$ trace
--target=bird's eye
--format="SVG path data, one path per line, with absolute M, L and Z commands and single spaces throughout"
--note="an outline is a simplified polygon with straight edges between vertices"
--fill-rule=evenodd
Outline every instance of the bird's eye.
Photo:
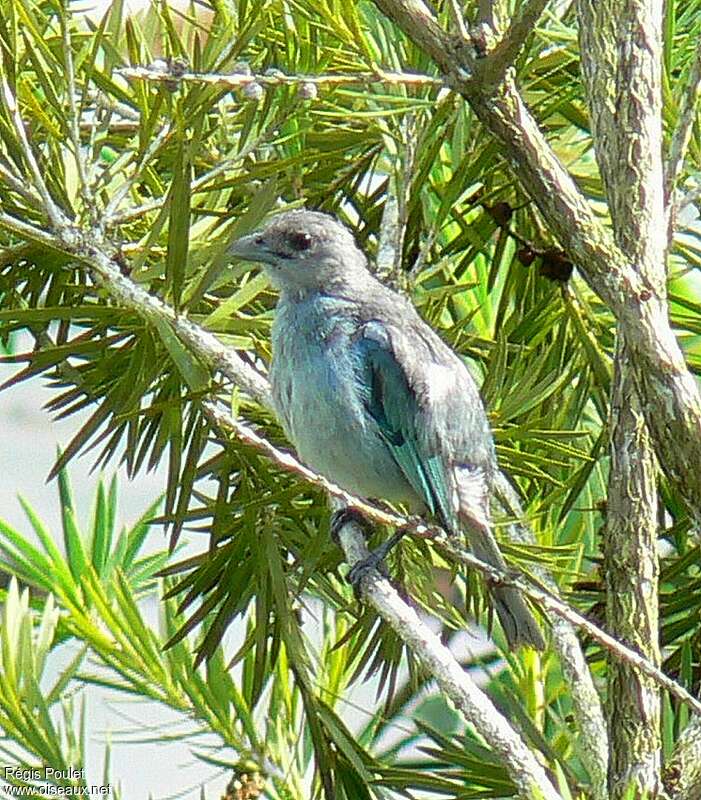
M 295 250 L 300 252 L 308 250 L 311 246 L 312 242 L 312 237 L 309 233 L 303 232 L 296 232 L 290 234 L 288 238 L 289 245 Z
M 264 244 L 264 240 L 263 236 L 257 236 L 254 241 L 256 245 L 262 245 Z

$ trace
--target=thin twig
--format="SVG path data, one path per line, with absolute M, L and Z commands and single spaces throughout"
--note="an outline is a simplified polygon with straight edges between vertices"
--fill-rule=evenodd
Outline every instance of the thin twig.
M 115 213 L 123 199 L 141 176 L 144 168 L 158 151 L 168 137 L 171 129 L 170 122 L 166 122 L 155 137 L 151 141 L 145 150 L 139 162 L 136 166 L 132 175 L 127 178 L 118 189 L 116 189 L 104 213 L 104 219 L 105 225 L 115 224 Z M 162 205 L 165 199 L 161 199 L 159 205 Z
M 131 106 L 110 96 L 99 90 L 92 89 L 88 91 L 88 97 L 95 105 L 97 109 L 108 110 L 116 113 L 125 120 L 139 123 L 141 118 L 140 112 Z
M 559 657 L 561 668 L 571 689 L 571 696 L 575 714 L 575 720 L 579 727 L 578 752 L 589 774 L 591 785 L 591 795 L 594 800 L 605 800 L 608 795 L 607 787 L 609 756 L 609 737 L 601 699 L 594 684 L 591 670 L 587 662 L 574 625 L 564 618 L 556 617 L 552 622 L 552 640 Z M 517 493 L 504 473 L 499 472 L 495 480 L 494 493 L 504 512 L 514 520 L 510 525 L 510 540 L 533 545 L 536 539 L 528 525 Z M 560 597 L 559 589 L 552 575 L 543 566 L 531 565 L 531 571 L 554 596 Z
M 174 310 L 159 298 L 151 294 L 122 273 L 120 265 L 108 254 L 109 250 L 105 242 L 95 241 L 96 234 L 93 230 L 90 241 L 83 232 L 69 226 L 62 229 L 58 235 L 48 232 L 0 211 L 0 225 L 27 239 L 40 242 L 53 249 L 60 250 L 89 265 L 94 275 L 107 289 L 113 298 L 123 306 L 134 311 L 147 320 L 159 319 L 167 321 L 181 340 L 191 348 L 193 352 L 213 369 L 221 373 L 251 397 L 266 407 L 271 407 L 270 390 L 266 378 L 241 358 L 234 349 L 226 346 L 213 334 L 197 325 L 181 314 L 176 314 Z
M 435 543 L 456 560 L 485 574 L 493 583 L 501 583 L 513 586 L 539 603 L 542 608 L 566 620 L 589 635 L 592 639 L 624 661 L 634 666 L 691 708 L 695 713 L 701 715 L 701 702 L 649 660 L 621 643 L 564 602 L 545 589 L 534 586 L 520 575 L 513 575 L 504 573 L 479 560 L 463 547 L 461 543 L 442 532 L 434 538 Z
M 485 740 L 502 759 L 521 796 L 527 800 L 562 800 L 537 759 L 518 733 L 461 666 L 450 651 L 419 617 L 415 610 L 406 603 L 387 579 L 375 571 L 365 575 L 361 582 L 363 595 L 408 647 L 462 714 L 466 722 L 473 724 Z M 213 426 L 220 430 L 234 430 L 237 436 L 275 459 L 280 466 L 306 477 L 324 488 L 336 500 L 336 505 L 351 506 L 376 513 L 376 509 L 357 500 L 299 463 L 294 457 L 277 449 L 246 425 L 220 409 L 215 403 L 207 400 L 204 404 L 205 413 Z M 362 530 L 352 519 L 342 525 L 339 538 L 347 560 L 351 567 L 367 557 L 368 553 Z M 379 512 L 388 521 L 396 515 Z M 421 522 L 416 529 L 426 530 Z
M 201 191 L 215 178 L 229 170 L 246 159 L 273 136 L 277 134 L 280 128 L 294 112 L 294 108 L 286 111 L 268 125 L 264 131 L 245 146 L 234 156 L 221 161 L 214 167 L 192 181 L 190 189 L 192 194 Z M 138 206 L 130 208 L 118 213 L 110 214 L 109 225 L 117 225 L 139 217 L 148 212 L 159 209 L 165 201 L 165 195 Z
M 0 76 L 4 98 L 14 126 L 22 151 L 32 176 L 34 185 L 42 200 L 43 208 L 52 224 L 56 227 L 66 224 L 67 220 L 51 196 L 38 165 L 28 139 L 15 97 L 4 74 Z
M 620 322 L 631 345 L 636 369 L 645 385 L 644 412 L 655 442 L 657 455 L 663 471 L 682 497 L 693 518 L 701 520 L 701 472 L 688 469 L 689 463 L 701 463 L 701 394 L 670 325 L 666 297 L 638 275 L 630 260 L 615 243 L 610 230 L 595 215 L 589 202 L 553 150 L 524 101 L 508 70 L 501 85 L 490 87 L 482 84 L 475 73 L 478 57 L 467 48 L 456 49 L 454 41 L 438 24 L 423 0 L 373 0 L 374 4 L 434 61 L 445 77 L 446 83 L 465 98 L 483 125 L 494 135 L 502 155 L 533 199 L 552 232 L 587 282 Z
M 548 0 L 532 0 L 522 4 L 503 37 L 482 61 L 485 65 L 483 72 L 493 86 L 501 83 L 507 70 L 513 65 L 528 37 L 534 28 L 547 4 Z
M 266 407 L 271 407 L 269 387 L 265 378 L 241 359 L 235 352 L 225 346 L 213 335 L 173 311 L 167 304 L 147 292 L 121 273 L 119 265 L 94 243 L 86 243 L 80 235 L 59 237 L 0 211 L 0 224 L 24 237 L 71 254 L 91 267 L 115 299 L 147 318 L 158 316 L 172 324 L 175 331 L 196 355 L 220 371 Z M 542 602 L 545 608 L 584 630 L 595 640 L 655 679 L 675 696 L 701 714 L 701 703 L 647 660 L 617 641 L 544 589 L 530 584 L 525 579 L 494 568 L 462 549 L 456 552 L 462 562 L 481 571 L 493 581 L 512 585 L 534 599 Z M 422 536 L 439 530 L 422 521 L 387 512 L 349 494 L 306 467 L 290 454 L 278 449 L 246 425 L 210 402 L 204 402 L 205 412 L 222 427 L 231 429 L 243 441 L 262 451 L 281 467 L 324 489 L 328 494 L 357 509 L 376 522 L 394 527 L 404 527 Z M 435 540 L 449 551 L 458 546 L 441 533 Z
M 448 13 L 452 23 L 456 31 L 462 40 L 467 42 L 471 39 L 466 25 L 462 11 L 458 2 L 458 0 L 450 0 L 447 4 Z
M 33 206 L 41 207 L 41 199 L 32 189 L 32 185 L 22 180 L 3 164 L 0 161 L 0 178 L 14 191 L 25 199 L 29 203 Z
M 64 248 L 61 242 L 55 234 L 44 229 L 28 223 L 5 212 L 0 211 L 0 227 L 3 227 L 13 232 L 23 239 L 41 243 L 53 249 L 63 250 Z
M 384 282 L 397 289 L 403 289 L 405 285 L 405 277 L 402 267 L 402 257 L 407 224 L 409 195 L 415 163 L 416 150 L 417 122 L 414 115 L 409 115 L 402 123 L 402 141 L 398 145 L 399 151 L 394 159 L 395 166 L 388 178 L 388 184 L 380 227 L 377 254 L 375 261 L 376 274 Z
M 700 198 L 701 200 L 701 185 L 697 185 L 686 192 L 685 193 L 679 192 L 677 197 L 673 199 L 674 203 L 673 218 L 676 220 L 681 212 L 690 205 L 695 205 Z
M 501 758 L 521 798 L 528 800 L 561 800 L 560 796 L 532 751 L 527 746 L 519 734 L 499 711 L 486 694 L 473 681 L 468 671 L 464 670 L 451 652 L 419 617 L 415 610 L 403 600 L 388 580 L 376 572 L 363 578 L 361 584 L 364 597 L 412 651 L 417 659 L 455 705 L 467 722 L 472 724 L 488 744 Z M 342 525 L 339 538 L 347 560 L 352 566 L 365 558 L 368 553 L 362 531 L 357 523 L 351 520 Z
M 60 15 L 66 71 L 67 88 L 70 108 L 69 123 L 69 130 L 74 152 L 74 156 L 78 178 L 83 199 L 94 219 L 97 213 L 84 162 L 81 156 L 80 124 L 79 111 L 76 102 L 77 91 L 76 86 L 71 36 L 67 17 L 70 13 L 67 5 Z
M 143 80 L 171 83 L 175 80 L 185 83 L 205 84 L 236 89 L 252 83 L 269 86 L 310 84 L 332 86 L 355 85 L 364 85 L 376 83 L 405 85 L 410 86 L 442 86 L 443 82 L 440 78 L 419 74 L 400 72 L 388 72 L 378 69 L 372 72 L 363 72 L 342 74 L 288 75 L 278 71 L 262 74 L 246 73 L 220 74 L 209 73 L 205 74 L 186 72 L 175 77 L 169 72 L 147 67 L 129 67 L 114 71 L 128 80 Z
M 665 173 L 665 185 L 668 208 L 671 209 L 675 184 L 679 176 L 690 140 L 696 115 L 696 109 L 701 90 L 701 43 L 698 43 L 694 59 L 690 69 L 687 83 L 681 98 L 679 114 L 675 128 L 672 135 Z

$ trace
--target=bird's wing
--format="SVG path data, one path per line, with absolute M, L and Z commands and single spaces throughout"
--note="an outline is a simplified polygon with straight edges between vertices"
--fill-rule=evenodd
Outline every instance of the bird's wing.
M 411 485 L 430 511 L 438 516 L 445 525 L 454 528 L 456 523 L 454 505 L 451 499 L 454 491 L 447 461 L 440 447 L 430 447 L 424 430 L 425 410 L 422 406 L 422 394 L 412 379 L 412 370 L 402 363 L 401 355 L 393 345 L 391 333 L 385 325 L 375 320 L 362 325 L 356 344 L 360 362 L 360 388 L 366 409 L 377 425 L 380 433 L 395 460 Z
M 409 482 L 431 512 L 435 513 L 449 532 L 457 533 L 463 522 L 473 554 L 503 571 L 506 565 L 492 532 L 489 517 L 489 476 L 495 465 L 487 419 L 474 383 L 460 361 L 428 328 L 405 318 L 402 323 L 386 324 L 373 320 L 361 326 L 357 343 L 361 367 L 360 371 L 361 391 L 366 409 L 377 425 L 381 436 Z M 542 650 L 545 644 L 538 626 L 520 593 L 511 586 L 496 586 L 491 589 L 492 600 L 511 648 L 524 643 Z

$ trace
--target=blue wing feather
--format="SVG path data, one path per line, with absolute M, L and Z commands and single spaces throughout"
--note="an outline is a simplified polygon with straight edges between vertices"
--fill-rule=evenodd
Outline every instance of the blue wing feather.
M 366 409 L 378 426 L 380 433 L 396 462 L 413 488 L 422 499 L 432 514 L 437 515 L 445 525 L 452 527 L 455 523 L 455 516 L 450 504 L 448 485 L 442 455 L 427 453 L 416 425 L 420 423 L 420 409 L 416 395 L 409 383 L 406 373 L 397 359 L 385 331 L 385 336 L 365 336 L 359 340 L 358 345 L 361 361 L 361 380 Z

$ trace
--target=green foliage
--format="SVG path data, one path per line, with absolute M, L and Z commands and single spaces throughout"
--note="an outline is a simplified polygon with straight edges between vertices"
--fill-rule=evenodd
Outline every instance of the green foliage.
M 67 476 L 61 472 L 60 493 L 63 511 L 65 556 L 26 501 L 22 505 L 40 545 L 34 546 L 25 535 L 0 522 L 0 545 L 4 569 L 13 577 L 5 594 L 0 632 L 0 717 L 5 743 L 0 748 L 13 764 L 32 770 L 45 763 L 57 769 L 84 767 L 85 734 L 81 716 L 74 716 L 75 692 L 82 686 L 95 685 L 160 704 L 188 722 L 187 731 L 167 737 L 184 741 L 205 764 L 239 774 L 261 774 L 267 797 L 285 800 L 309 795 L 309 767 L 315 762 L 322 783 L 335 784 L 338 797 L 384 797 L 383 787 L 432 786 L 449 779 L 427 776 L 439 768 L 447 756 L 425 760 L 420 768 L 427 778 L 412 777 L 411 765 L 397 767 L 377 744 L 402 718 L 401 708 L 372 715 L 359 734 L 350 731 L 345 721 L 348 689 L 357 660 L 335 644 L 343 638 L 354 648 L 360 637 L 348 629 L 347 615 L 319 605 L 290 612 L 290 618 L 305 624 L 268 654 L 255 642 L 273 636 L 262 623 L 269 611 L 259 604 L 248 608 L 242 621 L 243 643 L 233 667 L 220 644 L 211 651 L 205 670 L 197 668 L 198 658 L 189 638 L 178 633 L 178 609 L 171 599 L 162 604 L 160 630 L 153 630 L 144 617 L 142 600 L 161 596 L 165 587 L 155 582 L 155 571 L 167 556 L 160 551 L 148 557 L 142 553 L 153 506 L 132 529 L 123 529 L 113 550 L 103 544 L 117 514 L 115 481 L 107 495 L 99 482 L 90 534 L 79 531 L 67 489 Z M 68 644 L 76 654 L 47 689 L 45 681 L 54 652 Z M 316 645 L 304 632 L 316 617 L 320 625 Z M 110 567 L 100 572 L 93 566 L 97 552 L 107 556 Z M 215 733 L 219 743 L 215 748 L 200 743 L 204 733 Z M 85 785 L 84 779 L 55 781 L 60 786 Z M 498 787 L 511 786 L 496 765 L 493 774 L 502 776 Z M 55 574 L 55 594 L 45 592 L 50 585 L 49 574 Z M 204 614 L 205 624 L 215 626 L 215 614 Z M 23 782 L 39 792 L 42 782 Z M 157 747 L 161 737 L 141 741 Z M 20 594 L 17 577 L 28 585 Z M 452 771 L 462 762 L 448 759 Z
M 557 244 L 470 108 L 449 91 L 390 80 L 321 85 L 317 100 L 303 99 L 292 84 L 268 86 L 258 102 L 219 83 L 128 81 L 117 70 L 162 58 L 183 59 L 195 73 L 241 73 L 243 60 L 259 75 L 276 68 L 288 75 L 351 74 L 398 70 L 437 77 L 435 69 L 369 2 L 198 2 L 181 13 L 163 2 L 131 17 L 119 1 L 99 21 L 73 16 L 64 5 L 36 0 L 0 0 L 1 70 L 20 107 L 36 162 L 53 201 L 88 237 L 104 237 L 124 273 L 255 364 L 267 364 L 274 294 L 249 264 L 229 264 L 225 251 L 231 237 L 252 230 L 274 208 L 304 205 L 339 214 L 373 256 L 389 191 L 404 198 L 400 279 L 423 315 L 476 370 L 489 407 L 501 465 L 517 482 L 540 547 L 503 546 L 509 559 L 525 570 L 534 563 L 551 565 L 567 597 L 595 614 L 603 597 L 596 569 L 607 479 L 606 427 L 614 320 L 578 277 L 554 281 L 548 254 Z M 328 537 L 328 515 L 322 495 L 210 426 L 201 402 L 212 393 L 228 401 L 233 387 L 219 380 L 183 345 L 168 322 L 139 316 L 96 282 L 86 265 L 8 227 L 0 232 L 0 339 L 4 347 L 16 331 L 31 333 L 36 346 L 2 360 L 25 365 L 8 384 L 42 375 L 54 390 L 49 410 L 59 417 L 88 412 L 80 430 L 58 458 L 64 553 L 25 503 L 38 546 L 5 525 L 0 526 L 1 563 L 22 582 L 56 599 L 38 600 L 36 613 L 13 588 L 6 604 L 7 687 L 45 727 L 16 740 L 34 758 L 45 758 L 49 712 L 77 676 L 159 702 L 196 720 L 237 753 L 235 759 L 199 754 L 232 768 L 251 763 L 267 775 L 267 797 L 381 797 L 400 796 L 497 797 L 514 789 L 475 733 L 459 728 L 446 707 L 395 741 L 416 702 L 434 691 L 392 634 L 355 603 L 343 580 L 339 553 Z M 577 39 L 571 11 L 548 13 L 517 63 L 517 81 L 552 145 L 594 205 L 603 198 L 577 71 Z M 518 654 L 499 664 L 492 653 L 465 666 L 490 670 L 489 690 L 574 796 L 588 786 L 570 717 L 571 701 L 556 658 Z M 163 514 L 174 544 L 185 529 L 210 536 L 199 555 L 179 560 L 140 555 L 152 508 L 131 531 L 114 531 L 115 487 L 99 488 L 92 531 L 80 534 L 64 468 L 76 454 L 93 448 L 98 466 L 123 459 L 131 475 L 168 463 Z M 666 666 L 688 689 L 699 690 L 699 640 L 697 547 L 678 498 L 662 484 L 668 554 L 663 573 L 662 606 Z M 438 588 L 449 567 L 427 542 L 405 542 L 389 566 L 417 604 L 438 616 L 446 637 L 469 622 L 468 606 L 489 620 L 475 576 L 457 576 L 452 592 Z M 692 369 L 701 370 L 701 308 L 696 295 L 701 254 L 698 229 L 691 226 L 673 243 L 670 296 L 673 321 Z M 31 168 L 6 103 L 0 105 L 0 211 L 45 228 Z M 667 19 L 665 116 L 670 129 L 678 116 L 680 89 L 699 35 L 698 3 L 677 3 Z M 98 667 L 87 672 L 78 663 L 46 699 L 35 691 L 45 649 L 69 638 L 82 643 Z M 345 723 L 342 699 L 352 684 L 373 675 L 382 707 L 359 732 Z M 163 632 L 152 632 L 141 617 L 138 601 L 157 590 L 156 571 L 166 575 Z M 232 405 L 277 445 L 284 441 L 268 411 L 236 394 Z M 665 730 L 670 748 L 686 722 L 685 711 L 669 703 Z M 304 627 L 312 609 L 321 622 L 324 643 L 316 647 Z M 701 148 L 694 134 L 688 168 L 698 170 Z M 229 627 L 244 633 L 230 650 L 221 639 Z M 3 710 L 9 731 L 18 731 L 20 719 Z M 442 21 L 448 20 L 447 3 L 435 3 Z

